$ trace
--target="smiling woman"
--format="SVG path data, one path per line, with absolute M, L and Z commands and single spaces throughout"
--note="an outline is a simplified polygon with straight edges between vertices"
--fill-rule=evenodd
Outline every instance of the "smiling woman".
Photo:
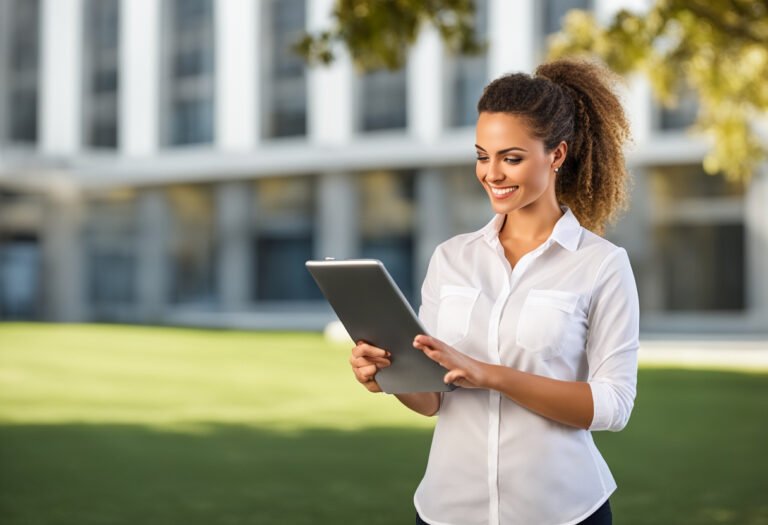
M 624 429 L 633 409 L 636 392 L 639 310 L 636 286 L 626 251 L 599 236 L 625 204 L 627 175 L 622 148 L 629 135 L 629 126 L 613 86 L 614 78 L 604 67 L 591 62 L 562 60 L 541 65 L 533 75 L 514 73 L 499 78 L 487 85 L 478 104 L 476 179 L 487 193 L 494 216 L 482 229 L 454 236 L 439 245 L 431 257 L 422 289 L 419 316 L 430 335 L 417 335 L 413 346 L 446 369 L 444 381 L 461 387 L 449 392 L 396 394 L 404 405 L 425 416 L 438 415 L 426 471 L 414 495 L 417 523 L 462 524 L 611 523 L 610 496 L 617 487 L 610 470 L 594 444 L 591 431 Z M 349 358 L 357 379 L 371 392 L 381 391 L 375 379 L 376 371 L 391 364 L 387 351 L 360 340 Z

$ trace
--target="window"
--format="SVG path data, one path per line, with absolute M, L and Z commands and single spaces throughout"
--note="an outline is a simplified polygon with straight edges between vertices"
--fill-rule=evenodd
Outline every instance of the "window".
M 562 28 L 564 19 L 568 12 L 575 9 L 588 10 L 593 10 L 594 0 L 546 0 L 536 4 L 539 8 L 538 15 L 538 23 L 540 39 L 538 45 L 538 62 L 542 62 L 545 60 L 547 45 L 547 38 L 554 33 L 559 32 Z
M 169 202 L 171 211 L 171 299 L 174 303 L 183 303 L 212 304 L 215 299 L 215 278 L 214 215 L 213 192 L 209 186 L 172 186 L 168 191 Z
M 542 16 L 542 32 L 546 36 L 561 30 L 564 18 L 568 12 L 574 9 L 588 10 L 592 9 L 592 0 L 546 0 L 541 4 L 543 9 Z
M 360 175 L 361 245 L 362 257 L 380 259 L 386 267 L 411 304 L 415 304 L 421 299 L 415 296 L 413 267 L 414 263 L 414 216 L 415 178 L 412 173 L 404 172 L 377 171 Z
M 265 301 L 310 300 L 322 299 L 322 295 L 304 264 L 306 260 L 314 258 L 314 228 L 316 192 L 315 179 L 308 177 L 291 177 L 260 179 L 255 184 L 255 234 L 254 247 L 256 264 L 255 299 Z
M 451 76 L 451 101 L 449 105 L 449 126 L 469 126 L 475 123 L 477 116 L 477 103 L 487 80 L 487 73 L 488 65 L 487 52 L 476 55 L 459 55 L 450 60 Z M 475 5 L 476 13 L 475 38 L 481 42 L 488 38 L 488 0 L 477 0 Z
M 740 311 L 746 308 L 745 276 L 746 250 L 743 197 L 745 189 L 743 183 L 729 181 L 721 175 L 708 175 L 698 165 L 651 168 L 649 175 L 653 216 L 652 240 L 653 254 L 649 276 L 655 289 L 653 295 L 658 303 L 652 307 L 662 311 Z
M 271 41 L 267 48 L 265 64 L 268 69 L 266 76 L 271 80 L 266 92 L 265 136 L 272 137 L 301 136 L 307 133 L 307 89 L 306 70 L 304 60 L 290 49 L 305 29 L 306 23 L 306 0 L 273 0 L 268 3 L 265 14 L 268 25 L 265 29 L 265 34 L 272 35 Z
M 35 235 L 20 234 L 12 235 L 5 234 L 0 236 L 0 319 L 6 320 L 13 319 L 38 319 L 42 309 L 41 279 L 42 261 L 40 244 Z
M 209 143 L 213 141 L 214 116 L 214 37 L 212 0 L 173 0 L 168 3 L 169 36 L 166 48 L 167 56 L 166 66 L 168 82 L 166 93 L 167 99 L 167 107 L 170 117 L 166 132 L 168 144 L 177 145 Z
M 84 107 L 85 143 L 90 146 L 100 148 L 116 148 L 118 141 L 118 80 L 119 51 L 118 47 L 119 37 L 119 0 L 88 0 L 86 7 L 85 41 L 84 80 L 85 102 Z
M 7 134 L 10 143 L 33 143 L 37 141 L 38 133 L 39 49 L 40 12 L 38 0 L 13 0 L 9 7 L 9 41 L 10 53 L 8 57 L 7 104 L 8 123 Z
M 696 121 L 699 106 L 697 93 L 692 89 L 688 87 L 684 87 L 679 90 L 676 106 L 671 107 L 667 107 L 661 104 L 658 105 L 658 128 L 663 131 L 678 130 L 686 128 L 692 125 Z
M 132 309 L 136 299 L 137 264 L 136 255 L 137 231 L 137 212 L 135 194 L 131 191 L 121 191 L 93 197 L 87 202 L 85 235 L 87 275 L 87 294 L 94 318 L 100 320 L 122 320 L 121 312 Z
M 407 119 L 406 114 L 406 69 L 404 65 L 403 67 L 395 71 L 384 69 L 358 74 L 358 104 L 360 119 L 359 127 L 363 131 L 369 131 L 405 128 Z

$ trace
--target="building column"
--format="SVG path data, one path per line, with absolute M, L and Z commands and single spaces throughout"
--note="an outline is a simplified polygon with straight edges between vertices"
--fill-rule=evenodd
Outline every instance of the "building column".
M 768 163 L 763 163 L 757 167 L 749 184 L 746 195 L 746 214 L 745 219 L 747 259 L 746 279 L 747 293 L 747 304 L 756 329 L 764 331 L 768 325 L 768 277 L 765 263 L 768 259 L 768 222 L 765 217 L 765 206 L 768 201 Z
M 137 250 L 138 318 L 144 322 L 160 322 L 167 307 L 170 283 L 168 246 L 170 238 L 170 211 L 164 190 L 160 188 L 140 190 L 138 198 L 138 223 Z
M 51 321 L 66 322 L 81 322 L 87 319 L 83 266 L 84 246 L 81 235 L 83 212 L 80 192 L 72 182 L 61 178 L 48 183 L 48 193 L 49 205 L 46 211 L 43 235 L 43 276 L 46 311 L 44 316 Z
M 335 46 L 335 61 L 328 66 L 320 65 L 308 68 L 307 72 L 308 78 L 308 139 L 315 144 L 345 144 L 351 141 L 354 131 L 355 113 L 353 92 L 354 86 L 354 68 L 348 51 L 340 46 Z M 335 0 L 315 0 L 308 3 L 307 20 L 308 31 L 313 32 L 327 28 L 331 23 L 331 15 Z
M 433 168 L 428 168 L 420 171 L 416 176 L 416 221 L 414 234 L 415 256 L 413 273 L 416 290 L 419 290 L 426 274 L 429 261 L 437 245 L 451 237 L 452 225 L 451 208 L 445 182 L 446 173 L 439 169 Z
M 535 39 L 538 34 L 533 22 L 537 19 L 534 0 L 519 0 L 512 2 L 508 0 L 489 0 L 489 75 L 492 80 L 505 73 L 514 72 L 532 72 L 535 67 L 534 60 L 536 53 Z
M 251 185 L 247 182 L 228 182 L 217 185 L 215 196 L 216 200 L 217 258 L 217 279 L 219 298 L 222 309 L 226 311 L 241 311 L 247 309 L 250 301 L 251 285 L 251 206 L 252 198 Z
M 257 113 L 261 84 L 256 77 L 260 72 L 256 65 L 260 62 L 254 59 L 254 51 L 260 49 L 260 27 L 261 3 L 250 0 L 216 0 L 214 5 L 216 82 L 215 95 L 215 140 L 219 149 L 233 151 L 247 151 L 253 149 L 260 135 L 258 125 L 261 120 Z
M 83 9 L 82 0 L 43 0 L 41 4 L 41 47 L 40 94 L 41 106 L 38 118 L 41 132 L 39 146 L 43 154 L 64 155 L 76 153 L 80 149 L 82 141 L 81 103 L 82 99 L 81 83 L 82 59 L 82 19 Z
M 352 173 L 334 172 L 320 174 L 318 182 L 318 220 L 316 224 L 314 259 L 322 259 L 332 257 L 339 259 L 359 257 L 359 212 L 358 208 L 359 196 L 357 191 L 356 176 Z
M 162 61 L 162 48 L 160 34 L 162 2 L 155 0 L 121 0 L 120 9 L 120 61 L 119 70 L 120 86 L 118 91 L 119 101 L 119 147 L 122 154 L 129 156 L 147 156 L 155 153 L 160 143 L 159 125 L 160 103 L 160 73 Z
M 415 45 L 411 50 L 407 66 L 407 109 L 409 133 L 421 142 L 430 143 L 435 142 L 440 135 L 444 126 L 444 69 L 445 69 L 443 48 L 439 33 L 432 24 L 427 24 L 420 33 Z M 425 70 L 430 73 L 424 75 Z

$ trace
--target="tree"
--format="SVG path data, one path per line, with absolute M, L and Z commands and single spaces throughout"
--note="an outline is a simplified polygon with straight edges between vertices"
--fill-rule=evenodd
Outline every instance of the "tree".
M 429 22 L 436 27 L 449 50 L 459 53 L 479 53 L 485 49 L 485 43 L 477 41 L 474 33 L 474 19 L 475 9 L 474 0 L 336 0 L 332 15 L 333 27 L 313 35 L 305 34 L 294 49 L 312 64 L 328 64 L 334 60 L 333 46 L 337 42 L 343 43 L 350 52 L 354 64 L 359 71 L 387 68 L 393 70 L 400 68 L 405 62 L 408 48 L 414 44 L 424 23 Z
M 686 86 L 692 88 L 699 98 L 699 111 L 693 129 L 712 138 L 713 146 L 704 159 L 704 170 L 711 174 L 721 172 L 733 180 L 748 180 L 758 163 L 766 158 L 766 148 L 755 129 L 757 119 L 764 119 L 768 113 L 768 2 L 749 0 L 657 0 L 648 12 L 636 13 L 626 10 L 620 10 L 606 26 L 601 27 L 590 13 L 577 10 L 570 12 L 565 19 L 563 30 L 550 39 L 549 58 L 585 54 L 600 57 L 611 69 L 622 74 L 638 71 L 647 76 L 656 95 L 665 105 L 675 105 L 677 94 Z
M 589 12 L 574 10 L 567 15 L 562 31 L 551 37 L 549 58 L 573 55 L 596 56 L 621 75 L 639 72 L 647 76 L 657 97 L 666 105 L 674 105 L 681 88 L 689 86 L 699 97 L 699 111 L 693 129 L 712 138 L 713 147 L 704 159 L 704 169 L 709 173 L 723 172 L 730 179 L 748 180 L 758 163 L 766 158 L 766 147 L 755 130 L 756 119 L 768 115 L 768 0 L 657 0 L 649 10 L 639 13 L 621 9 L 605 26 L 601 26 Z M 474 39 L 474 0 L 336 0 L 332 27 L 315 35 L 305 34 L 295 49 L 311 63 L 330 63 L 334 58 L 333 47 L 338 41 L 347 46 L 358 71 L 382 68 L 396 69 L 404 64 L 408 47 L 415 42 L 423 23 L 430 22 L 437 28 L 450 51 L 476 54 L 487 45 Z

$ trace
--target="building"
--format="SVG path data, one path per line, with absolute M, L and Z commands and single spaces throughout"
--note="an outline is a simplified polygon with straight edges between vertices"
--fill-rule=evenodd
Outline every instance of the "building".
M 475 104 L 486 82 L 508 71 L 531 71 L 543 56 L 546 35 L 557 30 L 566 9 L 583 6 L 604 17 L 632 1 L 480 0 L 478 31 L 490 41 L 487 54 L 455 57 L 445 51 L 435 30 L 425 29 L 402 70 L 357 73 L 345 53 L 329 68 L 309 68 L 288 49 L 301 30 L 326 28 L 333 0 L 0 0 L 0 319 L 83 320 L 281 328 L 318 329 L 334 317 L 302 264 L 309 258 L 377 257 L 384 261 L 415 307 L 429 256 L 436 245 L 453 234 L 476 229 L 490 220 L 490 203 L 474 177 Z M 764 165 L 747 186 L 704 174 L 700 164 L 707 144 L 683 132 L 695 112 L 695 98 L 673 111 L 659 108 L 642 78 L 631 79 L 625 98 L 638 144 L 627 156 L 635 180 L 631 210 L 607 236 L 628 249 L 639 284 L 644 331 L 755 333 L 768 332 L 768 223 L 761 212 L 768 202 L 768 170 Z

